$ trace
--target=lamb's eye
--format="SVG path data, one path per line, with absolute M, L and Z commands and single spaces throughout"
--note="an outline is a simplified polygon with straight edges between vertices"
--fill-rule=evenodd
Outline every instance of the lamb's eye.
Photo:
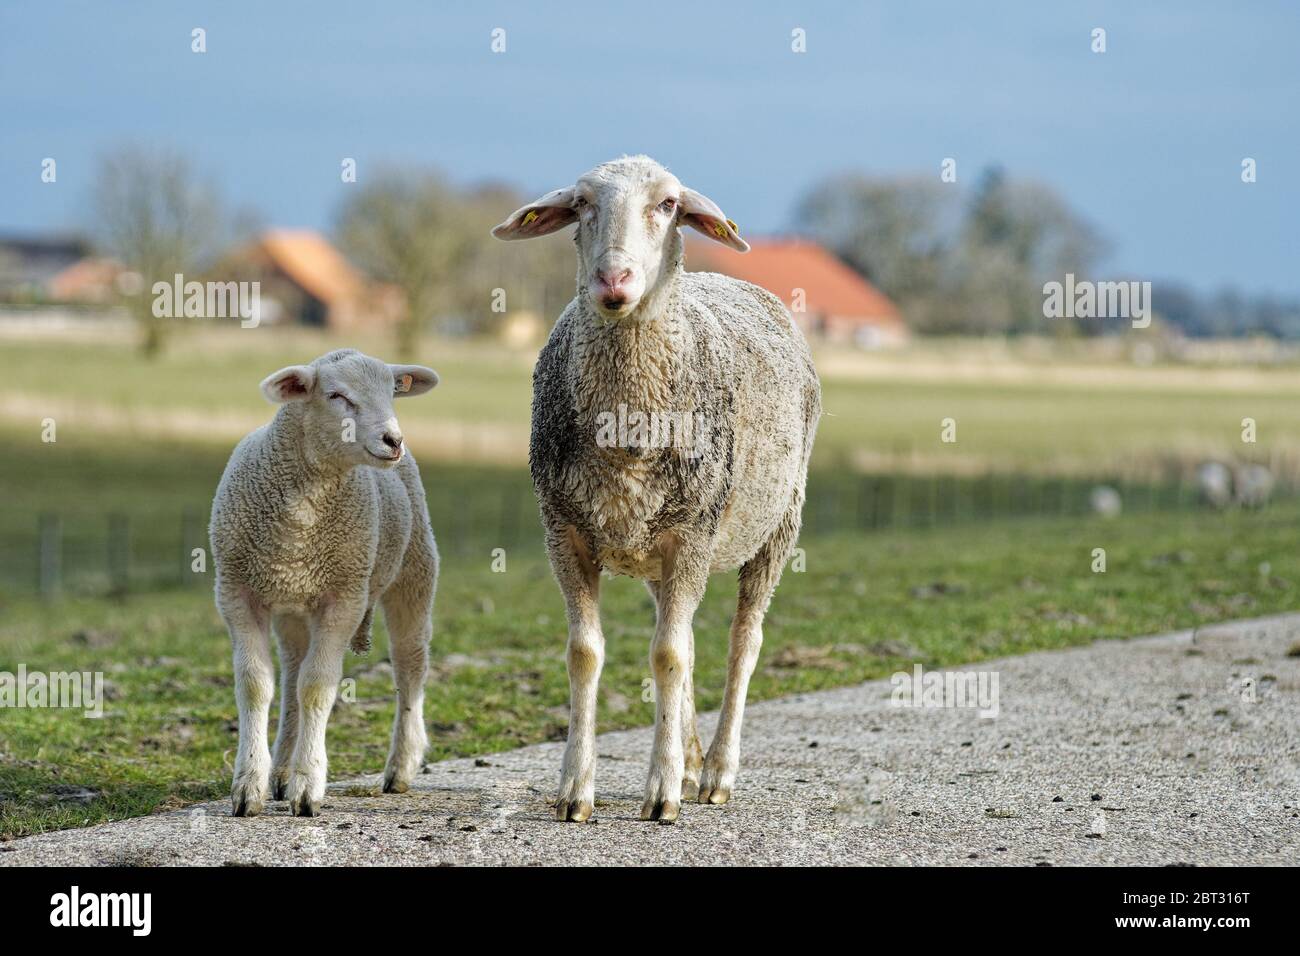
M 356 404 L 340 392 L 332 392 L 327 397 L 331 400 L 337 399 L 341 401 L 350 408 L 356 409 Z
M 671 197 L 665 199 L 658 205 L 658 210 L 666 214 L 672 214 L 676 208 L 677 200 Z

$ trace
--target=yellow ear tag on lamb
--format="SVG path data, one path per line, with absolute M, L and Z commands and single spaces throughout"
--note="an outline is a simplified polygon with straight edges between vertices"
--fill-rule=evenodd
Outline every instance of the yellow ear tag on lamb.
M 737 225 L 733 220 L 727 219 L 726 221 L 731 230 L 739 234 L 739 230 Z
M 412 386 L 413 378 L 410 374 L 403 374 L 400 379 L 397 386 L 397 391 L 402 392 L 409 392 Z
M 721 223 L 715 223 L 714 230 L 716 235 L 721 238 L 726 238 L 728 233 L 725 225 Z
M 538 213 L 534 210 L 530 210 L 525 216 L 522 222 L 522 225 L 527 225 L 539 218 Z

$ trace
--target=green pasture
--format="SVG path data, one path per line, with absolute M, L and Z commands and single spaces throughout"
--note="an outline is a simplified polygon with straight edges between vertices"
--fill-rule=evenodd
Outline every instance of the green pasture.
M 809 486 L 800 570 L 788 572 L 771 608 L 753 699 L 848 684 L 920 664 L 938 666 L 1294 609 L 1300 589 L 1300 503 L 1286 486 L 1265 510 L 1217 512 L 1198 504 L 1187 466 L 1203 454 L 1285 464 L 1294 456 L 1300 421 L 1294 375 L 1278 369 L 1196 370 L 1014 363 L 990 366 L 987 375 L 934 375 L 924 355 L 902 354 L 863 362 L 827 361 L 824 418 Z M 211 573 L 190 570 L 190 549 L 205 546 L 207 509 L 236 432 L 272 415 L 256 386 L 267 373 L 347 343 L 384 355 L 384 343 L 259 330 L 181 338 L 155 362 L 144 362 L 127 343 L 0 341 L 5 373 L 0 389 L 0 672 L 101 671 L 109 685 L 105 717 L 90 720 L 69 709 L 0 709 L 0 839 L 144 813 L 226 793 L 236 737 L 228 642 L 211 602 Z M 429 437 L 413 441 L 445 560 L 437 605 L 427 718 L 434 758 L 496 751 L 562 736 L 567 722 L 563 605 L 546 566 L 523 451 L 530 399 L 530 354 L 477 345 L 429 342 L 420 357 L 444 379 L 434 394 L 399 406 L 408 434 L 434 436 L 445 422 L 497 435 L 492 455 L 466 455 Z M 601 695 L 600 729 L 645 725 L 653 715 L 642 694 L 653 611 L 639 583 L 614 578 L 603 586 L 607 660 Z M 331 777 L 381 769 L 393 710 L 381 627 L 369 657 L 347 659 L 356 699 L 339 705 L 330 726 Z M 719 704 L 735 581 L 717 577 L 697 619 L 697 700 L 705 710 Z M 1117 486 L 1125 503 L 1120 518 L 1090 515 L 1088 494 L 1099 481 Z M 1242 445 L 1241 418 L 1257 421 L 1258 443 Z M 40 595 L 42 528 L 47 538 L 45 581 L 59 588 Z M 957 442 L 939 441 L 943 418 L 956 419 Z M 492 550 L 506 550 L 505 573 L 492 571 Z M 56 422 L 57 441 L 41 441 L 45 417 Z M 1097 548 L 1106 550 L 1105 573 L 1093 570 Z

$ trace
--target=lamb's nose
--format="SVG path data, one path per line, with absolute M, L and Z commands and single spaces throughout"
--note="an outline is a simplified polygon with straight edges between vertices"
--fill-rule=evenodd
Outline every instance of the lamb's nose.
M 402 434 L 389 431 L 384 433 L 381 440 L 389 447 L 395 451 L 399 451 L 403 442 Z

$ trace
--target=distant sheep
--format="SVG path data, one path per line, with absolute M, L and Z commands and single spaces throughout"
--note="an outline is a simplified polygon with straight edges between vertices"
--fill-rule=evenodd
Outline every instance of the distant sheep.
M 719 207 L 644 155 L 609 162 L 516 211 L 492 232 L 504 240 L 536 238 L 577 222 L 578 293 L 561 315 L 535 367 L 530 465 L 543 516 L 550 562 L 567 604 L 571 719 L 556 809 L 556 819 L 581 821 L 593 814 L 597 685 L 605 650 L 598 609 L 599 574 L 603 569 L 644 579 L 657 605 L 657 623 L 649 654 L 656 692 L 655 740 L 641 817 L 669 824 L 677 818 L 683 793 L 704 803 L 726 803 L 735 783 L 744 700 L 761 645 L 763 617 L 800 530 L 807 466 L 821 409 L 820 388 L 806 342 L 779 298 L 757 286 L 716 274 L 684 272 L 681 225 L 741 252 L 749 248 Z M 706 757 L 696 734 L 692 673 L 694 656 L 693 616 L 711 573 L 740 567 L 721 720 Z
M 1099 485 L 1093 487 L 1090 492 L 1089 499 L 1090 508 L 1093 513 L 1105 518 L 1117 518 L 1122 512 L 1122 498 L 1118 490 L 1108 485 Z
M 1207 503 L 1216 508 L 1224 508 L 1232 503 L 1233 494 L 1232 489 L 1233 479 L 1232 470 L 1227 466 L 1217 461 L 1207 461 L 1198 466 L 1196 474 L 1197 487 L 1201 498 Z
M 1275 482 L 1272 472 L 1265 466 L 1258 464 L 1245 464 L 1236 469 L 1234 475 L 1234 488 L 1235 500 L 1239 506 L 1249 508 L 1261 508 L 1268 504 L 1271 499 Z
M 1216 508 L 1224 509 L 1234 504 L 1246 508 L 1261 508 L 1268 504 L 1272 497 L 1275 484 L 1275 477 L 1270 469 L 1261 464 L 1237 464 L 1232 466 L 1216 461 L 1206 461 L 1198 466 L 1196 474 L 1197 489 L 1202 500 Z
M 295 816 L 317 816 L 326 784 L 325 727 L 340 683 L 345 648 L 368 649 L 374 605 L 382 601 L 390 641 L 397 701 L 391 748 L 384 774 L 384 792 L 404 792 L 422 763 L 427 741 L 423 718 L 423 693 L 438 557 L 416 461 L 407 451 L 393 408 L 393 397 L 420 395 L 438 384 L 437 374 L 420 366 L 390 365 L 350 349 L 331 352 L 309 364 L 282 369 L 261 382 L 263 395 L 282 406 L 271 422 L 246 436 L 234 450 L 214 499 L 210 530 L 216 573 L 215 601 L 232 638 L 240 734 L 231 795 L 235 816 L 257 815 L 269 797 L 289 800 Z M 267 725 L 274 684 L 268 634 L 274 628 L 281 659 L 281 706 L 274 760 L 268 752 Z

